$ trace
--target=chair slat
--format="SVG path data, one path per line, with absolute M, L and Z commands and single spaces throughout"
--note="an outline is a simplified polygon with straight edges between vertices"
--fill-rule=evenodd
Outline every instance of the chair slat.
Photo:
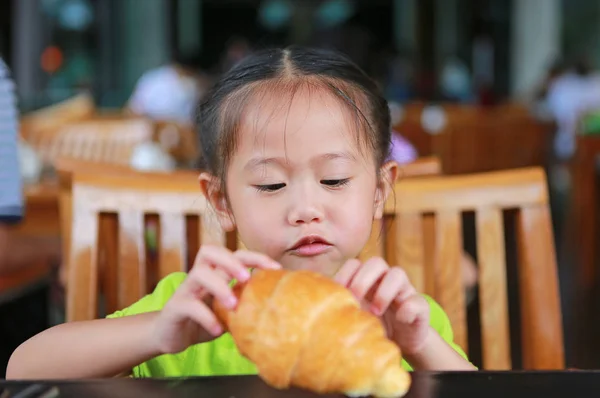
M 97 309 L 98 283 L 97 244 L 95 237 L 98 231 L 98 220 L 95 213 L 84 208 L 75 207 L 72 225 L 72 237 L 70 258 L 69 262 L 78 265 L 68 273 L 67 303 L 66 314 L 68 319 L 75 321 L 95 318 Z M 87 231 L 87 233 L 78 233 L 78 231 Z M 77 200 L 76 192 L 73 200 Z
M 396 250 L 394 256 L 396 261 L 391 264 L 397 264 L 403 267 L 413 285 L 418 291 L 423 292 L 425 284 L 425 270 L 423 264 L 424 252 L 423 254 L 421 214 L 416 213 L 400 214 L 394 224 L 399 241 L 393 246 Z
M 119 286 L 119 306 L 123 308 L 132 304 L 146 293 L 146 270 L 144 232 L 144 215 L 142 211 L 131 209 L 119 212 L 119 270 L 118 274 Z
M 519 271 L 520 298 L 522 318 L 523 364 L 524 368 L 543 369 L 560 369 L 564 367 L 564 353 L 560 301 L 558 293 L 558 279 L 549 208 L 545 206 L 521 207 L 518 217 L 518 242 L 520 262 Z
M 435 225 L 435 218 L 433 214 L 426 214 L 422 216 L 423 238 L 423 264 L 425 279 L 424 292 L 434 298 L 436 294 L 435 285 L 435 279 L 432 274 L 434 269 L 435 259 L 436 236 Z
M 440 304 L 446 311 L 454 327 L 455 342 L 466 351 L 468 350 L 467 337 L 465 294 L 462 279 L 461 259 L 463 250 L 462 239 L 461 216 L 458 210 L 444 210 L 436 213 L 436 239 L 437 243 L 435 261 L 435 287 L 438 294 Z
M 481 327 L 483 343 L 483 362 L 486 370 L 510 370 L 511 366 L 506 271 L 505 248 L 502 211 L 496 208 L 488 207 L 477 210 L 476 215 L 477 247 L 479 260 L 479 284 L 481 316 Z
M 106 312 L 109 314 L 121 309 L 119 299 L 119 244 L 118 215 L 113 213 L 111 214 L 99 214 L 99 221 L 98 248 L 98 263 L 99 287 L 104 294 Z

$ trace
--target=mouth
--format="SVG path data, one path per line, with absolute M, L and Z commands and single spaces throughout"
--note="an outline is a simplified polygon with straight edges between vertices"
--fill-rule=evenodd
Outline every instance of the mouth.
M 329 242 L 323 238 L 317 235 L 312 235 L 301 238 L 288 250 L 293 253 L 300 256 L 315 256 L 323 253 L 329 250 L 333 245 Z

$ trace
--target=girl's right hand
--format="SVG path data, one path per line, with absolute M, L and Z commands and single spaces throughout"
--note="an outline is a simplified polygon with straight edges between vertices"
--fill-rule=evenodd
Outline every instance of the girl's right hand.
M 213 298 L 220 301 L 226 308 L 236 308 L 237 300 L 230 286 L 232 278 L 243 283 L 250 278 L 249 268 L 270 269 L 277 269 L 282 268 L 279 264 L 265 255 L 248 251 L 239 251 L 233 252 L 223 247 L 206 245 L 201 247 L 198 253 L 193 266 L 186 278 L 155 319 L 154 324 L 154 332 L 156 348 L 162 354 L 181 352 L 193 344 L 209 341 L 219 336 L 224 332 L 223 327 L 213 312 L 209 303 Z

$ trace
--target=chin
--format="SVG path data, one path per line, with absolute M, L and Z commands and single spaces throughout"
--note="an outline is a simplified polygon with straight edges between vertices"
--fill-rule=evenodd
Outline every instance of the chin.
M 282 261 L 281 263 L 284 268 L 290 270 L 309 270 L 330 277 L 332 277 L 343 264 L 340 260 L 333 259 L 328 256 L 298 257 L 292 257 L 286 258 L 286 261 Z

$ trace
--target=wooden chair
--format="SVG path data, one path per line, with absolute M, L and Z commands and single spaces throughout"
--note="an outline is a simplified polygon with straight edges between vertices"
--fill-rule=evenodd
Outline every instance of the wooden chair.
M 437 156 L 441 161 L 444 174 L 460 174 L 545 165 L 547 161 L 547 154 L 549 147 L 550 130 L 548 125 L 538 121 L 524 107 L 513 104 L 503 104 L 488 108 L 473 106 L 447 104 L 436 108 L 441 111 L 445 120 L 439 130 L 428 132 L 423 121 L 423 113 L 428 108 L 421 103 L 404 105 L 405 115 L 394 129 L 415 145 L 421 156 Z
M 30 135 L 27 142 L 39 153 L 43 161 L 47 164 L 51 164 L 60 157 L 67 157 L 99 162 L 122 164 L 128 164 L 133 151 L 138 144 L 152 140 L 153 126 L 151 121 L 141 118 L 111 118 L 91 119 L 68 123 L 56 129 L 46 129 Z
M 86 170 L 78 170 L 60 181 L 64 188 L 71 190 L 72 214 L 67 213 L 63 221 L 70 232 L 70 240 L 67 291 L 67 321 L 93 319 L 97 317 L 99 286 L 104 290 L 106 313 L 128 306 L 150 291 L 157 280 L 175 271 L 186 271 L 189 263 L 202 243 L 226 245 L 226 237 L 215 220 L 209 205 L 199 191 L 196 172 L 157 173 L 125 172 L 115 173 Z M 144 231 L 145 221 L 149 215 L 157 215 L 159 220 L 158 237 L 159 246 L 156 271 L 148 268 Z
M 599 280 L 600 252 L 598 245 L 600 238 L 599 216 L 600 200 L 600 176 L 598 170 L 598 160 L 600 156 L 600 135 L 596 134 L 584 135 L 577 135 L 577 150 L 569 165 L 572 177 L 572 183 L 570 203 L 564 219 L 564 229 L 562 233 L 564 249 L 574 261 L 575 267 L 568 267 L 574 277 L 574 289 L 573 327 L 577 332 L 575 339 L 576 345 L 574 349 L 577 364 L 581 367 L 596 367 L 598 356 L 599 346 L 597 336 L 598 324 L 597 309 Z
M 386 203 L 386 213 L 395 217 L 391 229 L 394 233 L 386 238 L 386 255 L 390 261 L 403 266 L 417 290 L 427 293 L 439 302 L 446 311 L 453 326 L 457 343 L 467 351 L 467 333 L 464 289 L 461 280 L 460 263 L 462 250 L 461 213 L 468 211 L 475 211 L 479 273 L 479 289 L 483 360 L 484 369 L 511 369 L 503 210 L 517 209 L 517 232 L 519 257 L 518 276 L 520 296 L 522 357 L 523 367 L 527 369 L 562 369 L 564 365 L 563 341 L 555 250 L 553 242 L 545 173 L 539 168 L 524 169 L 459 176 L 434 177 L 399 180 L 395 189 L 395 198 Z M 424 243 L 424 217 L 434 217 L 434 242 L 428 248 Z
M 66 254 L 70 253 L 72 214 L 73 216 L 72 193 L 72 177 L 75 172 L 94 174 L 99 173 L 126 174 L 134 174 L 136 171 L 128 166 L 112 163 L 94 162 L 72 158 L 62 157 L 55 161 L 54 166 L 58 176 L 59 182 L 58 197 L 60 220 L 60 233 L 62 240 L 62 253 Z M 63 272 L 67 272 L 69 264 L 69 256 L 65 255 L 61 265 L 64 269 Z
M 88 118 L 94 114 L 95 110 L 94 100 L 89 93 L 82 93 L 59 103 L 25 114 L 20 120 L 21 136 L 27 141 L 34 135 L 41 131 L 48 130 L 54 130 L 67 123 Z
M 600 197 L 597 172 L 598 162 L 600 155 L 600 135 L 579 135 L 577 139 L 577 151 L 570 165 L 573 178 L 572 201 L 567 222 L 567 239 L 576 249 L 580 266 L 579 279 L 579 285 L 589 290 L 597 281 L 598 273 L 598 251 L 597 247 L 600 236 L 597 225 L 598 221 L 597 215 Z

